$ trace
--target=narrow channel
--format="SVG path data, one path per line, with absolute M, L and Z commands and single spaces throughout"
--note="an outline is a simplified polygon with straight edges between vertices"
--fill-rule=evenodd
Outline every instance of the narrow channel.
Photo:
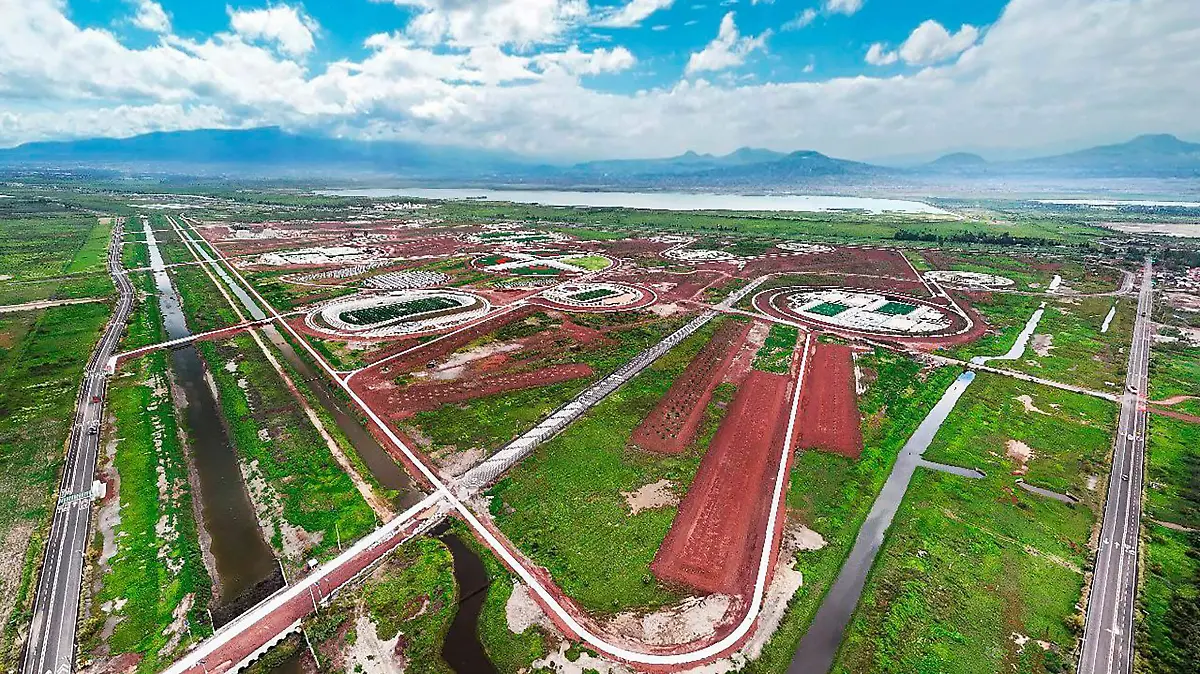
M 841 643 L 845 630 L 858 603 L 869 572 L 882 545 L 887 530 L 895 516 L 914 473 L 937 432 L 975 377 L 975 372 L 966 371 L 954 381 L 904 446 L 885 484 L 860 530 L 851 552 L 841 569 L 835 583 L 826 596 L 793 657 L 787 674 L 826 674 L 832 665 Z
M 256 598 L 282 586 L 283 580 L 273 552 L 264 539 L 241 473 L 238 458 L 230 440 L 220 407 L 209 384 L 206 367 L 194 344 L 172 350 L 170 358 L 176 406 L 183 413 L 181 422 L 188 435 L 188 455 L 196 477 L 202 524 L 214 565 L 217 599 L 213 612 L 215 627 L 229 621 Z M 153 230 L 143 222 L 159 304 L 168 340 L 180 339 L 190 335 L 182 307 L 163 262 Z
M 359 420 L 355 415 L 351 414 L 334 394 L 330 383 L 300 356 L 274 325 L 265 325 L 260 329 L 309 387 L 319 403 L 332 417 L 380 486 L 397 494 L 392 503 L 401 511 L 419 502 L 425 495 L 411 478 Z M 219 276 L 253 319 L 260 320 L 267 318 L 266 313 L 242 286 L 186 230 L 182 230 L 197 252 Z
M 442 658 L 458 674 L 495 674 L 496 670 L 478 638 L 478 626 L 480 614 L 491 581 L 481 558 L 454 533 L 450 532 L 446 524 L 442 524 L 433 532 L 448 548 L 452 554 L 455 580 L 459 590 L 459 605 L 443 643 Z

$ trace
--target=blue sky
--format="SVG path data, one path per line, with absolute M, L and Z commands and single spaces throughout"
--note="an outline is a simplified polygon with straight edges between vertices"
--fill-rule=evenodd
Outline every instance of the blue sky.
M 856 159 L 932 156 L 945 151 L 972 150 L 999 157 L 1120 140 L 1146 131 L 1200 136 L 1200 88 L 1181 84 L 1200 80 L 1200 3 L 1168 0 L 346 0 L 211 2 L 198 0 L 0 0 L 0 24 L 9 27 L 0 47 L 0 145 L 55 138 L 129 135 L 152 130 L 270 125 L 350 137 L 392 138 L 495 148 L 555 159 L 670 155 L 690 149 L 719 153 L 750 145 L 782 150 L 812 149 Z

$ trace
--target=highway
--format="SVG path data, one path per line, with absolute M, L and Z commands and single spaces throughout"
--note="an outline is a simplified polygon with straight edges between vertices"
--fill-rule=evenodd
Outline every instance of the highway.
M 59 494 L 36 591 L 33 617 L 22 664 L 22 674 L 66 674 L 73 669 L 77 619 L 85 554 L 90 540 L 89 525 L 92 502 L 91 492 L 101 437 L 98 431 L 102 420 L 106 385 L 104 365 L 116 349 L 132 309 L 133 287 L 121 266 L 121 245 L 124 221 L 117 219 L 108 251 L 107 266 L 119 293 L 115 311 L 88 362 L 76 402 L 76 409 Z
M 1139 539 L 1147 413 L 1146 400 L 1150 348 L 1153 338 L 1150 316 L 1152 311 L 1152 263 L 1147 259 L 1143 270 L 1138 301 L 1138 310 L 1129 357 L 1125 391 L 1122 396 L 1118 428 L 1099 544 L 1087 607 L 1086 620 L 1078 672 L 1082 674 L 1129 674 L 1133 665 L 1134 617 L 1137 588 L 1137 556 Z

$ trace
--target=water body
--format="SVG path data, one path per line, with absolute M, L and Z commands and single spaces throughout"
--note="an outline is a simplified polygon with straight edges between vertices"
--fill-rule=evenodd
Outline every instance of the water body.
M 1037 328 L 1044 313 L 1045 302 L 1042 302 L 1038 309 L 1034 312 L 1019 335 L 1015 343 L 1006 354 L 999 356 L 977 356 L 971 359 L 971 364 L 982 365 L 994 360 L 1005 361 L 1013 361 L 1021 358 L 1024 354 L 1031 338 Z
M 455 534 L 449 532 L 445 523 L 435 530 L 436 535 L 446 545 L 452 554 L 455 579 L 459 589 L 459 605 L 445 638 L 441 654 L 443 658 L 457 674 L 495 674 L 495 669 L 478 638 L 478 620 L 491 581 L 480 557 Z
M 1200 208 L 1200 202 L 1140 200 L 1114 200 L 1092 199 L 1058 199 L 1050 200 L 1042 199 L 1034 201 L 1037 203 L 1055 205 L 1076 205 L 1106 207 L 1119 207 L 1123 206 L 1142 207 L 1166 207 L 1189 208 Z
M 201 524 L 208 537 L 218 585 L 218 606 L 213 609 L 214 621 L 222 625 L 253 602 L 253 598 L 281 587 L 283 580 L 273 551 L 264 540 L 218 403 L 209 384 L 205 365 L 193 344 L 171 351 L 172 378 L 183 398 L 176 401 L 182 413 L 181 422 L 189 437 L 189 456 L 199 487 L 197 494 L 201 512 Z M 147 224 L 145 231 L 159 304 L 168 338 L 179 339 L 191 335 L 179 299 L 164 266 L 154 233 Z
M 1114 319 L 1116 311 L 1116 305 L 1114 304 L 1110 309 L 1103 322 L 1101 329 L 1101 333 L 1103 334 L 1107 333 L 1110 328 L 1112 320 Z
M 332 417 L 380 486 L 397 494 L 392 503 L 401 511 L 419 502 L 425 495 L 385 449 L 334 393 L 331 384 L 306 361 L 299 356 L 290 343 L 286 341 L 274 325 L 267 325 L 260 330 L 279 350 L 284 358 L 308 385 L 318 402 Z M 240 284 L 201 246 L 188 234 L 198 253 L 221 278 L 253 319 L 260 320 L 267 318 L 266 313 Z
M 491 190 L 444 188 L 386 188 L 382 189 L 349 189 L 316 191 L 319 195 L 336 196 L 382 198 L 396 197 L 447 200 L 479 200 L 575 207 L 611 207 L 679 211 L 703 210 L 804 212 L 849 211 L 865 211 L 873 213 L 951 214 L 945 210 L 917 201 L 880 198 L 812 195 L 752 195 L 664 192 L 599 192 L 544 190 Z
M 853 548 L 800 644 L 787 671 L 791 674 L 826 674 L 831 667 L 852 614 L 858 604 L 867 576 L 882 545 L 886 531 L 896 514 L 916 468 L 923 462 L 922 457 L 941 426 L 975 377 L 975 372 L 968 371 L 959 376 L 951 385 L 903 448 L 884 486 L 859 532 Z

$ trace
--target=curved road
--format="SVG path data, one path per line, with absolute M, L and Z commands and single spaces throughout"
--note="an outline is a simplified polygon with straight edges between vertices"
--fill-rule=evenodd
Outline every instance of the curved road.
M 121 245 L 124 221 L 119 219 L 113 230 L 108 253 L 107 266 L 119 293 L 116 309 L 88 362 L 76 402 L 76 410 L 56 509 L 53 518 L 37 589 L 33 616 L 22 668 L 22 674 L 66 674 L 73 669 L 77 618 L 85 556 L 89 540 L 89 524 L 92 501 L 91 492 L 101 435 L 91 433 L 101 424 L 106 386 L 104 365 L 116 349 L 132 309 L 133 287 L 121 266 Z

